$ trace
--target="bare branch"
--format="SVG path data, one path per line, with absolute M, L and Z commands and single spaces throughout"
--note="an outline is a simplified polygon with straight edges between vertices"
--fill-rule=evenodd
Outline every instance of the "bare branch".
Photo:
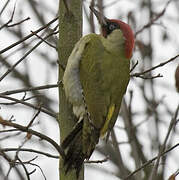
M 48 42 L 43 38 L 36 33 L 32 31 L 31 31 L 34 35 L 40 39 L 51 47 L 55 49 L 55 50 L 59 50 L 58 49 L 57 47 L 53 45 Z
M 148 180 L 153 180 L 157 173 L 159 162 L 163 152 L 165 151 L 166 144 L 170 134 L 173 128 L 176 124 L 178 114 L 179 110 L 179 104 L 177 108 L 174 116 L 170 123 L 167 134 L 166 135 L 163 145 L 162 145 L 158 154 L 157 160 L 152 170 L 152 172 L 150 176 L 150 179 Z
M 125 176 L 124 180 L 128 180 L 135 174 L 146 167 L 158 158 L 158 156 L 155 156 L 155 157 L 145 163 L 140 167 L 134 171 L 126 177 Z M 161 154 L 161 157 L 165 155 L 169 152 L 173 150 L 174 149 L 179 146 L 179 143 L 176 144 Z
M 30 91 L 41 90 L 52 88 L 55 88 L 59 86 L 59 84 L 60 86 L 62 82 L 61 81 L 57 84 L 53 84 L 40 86 L 34 87 L 29 87 L 20 89 L 9 91 L 7 91 L 0 93 L 0 95 L 9 95 L 19 93 Z
M 11 0 L 7 0 L 2 9 L 0 12 L 0 17 L 2 14 L 6 8 L 10 1 Z
M 27 126 L 27 128 L 31 127 L 34 121 L 38 115 L 39 115 L 41 111 L 41 107 L 40 106 L 37 112 Z
M 109 159 L 108 155 L 107 157 L 101 160 L 88 161 L 90 160 L 85 161 L 85 163 L 89 163 L 87 164 L 94 163 L 103 163 L 108 161 Z
M 2 98 L 10 100 L 15 102 L 18 103 L 28 106 L 34 109 L 37 109 L 38 111 L 39 107 L 32 104 L 26 102 L 22 100 L 20 100 L 10 97 L 3 95 L 0 94 L 0 98 Z M 41 111 L 55 118 L 56 118 L 56 114 L 53 113 L 47 110 L 48 109 L 41 108 Z
M 164 62 L 157 65 L 149 69 L 142 72 L 131 74 L 132 77 L 140 77 L 142 75 L 150 72 L 153 71 L 153 70 L 163 66 L 175 60 L 179 57 L 179 54 L 175 56 L 166 61 L 164 61 Z
M 7 22 L 7 23 L 4 24 L 4 25 L 0 27 L 0 30 L 3 29 L 3 28 L 8 26 L 8 24 L 12 22 L 14 15 L 16 6 L 16 2 L 13 9 L 13 11 L 10 18 Z
M 26 21 L 31 19 L 29 18 L 31 17 L 28 17 L 16 23 L 5 26 L 8 27 L 13 27 L 17 25 L 21 24 Z
M 31 152 L 39 154 L 52 158 L 58 159 L 60 157 L 58 155 L 54 155 L 44 152 L 33 149 L 26 148 L 23 148 L 19 149 L 19 151 L 33 153 Z M 6 152 L 17 151 L 18 149 L 19 148 L 1 148 L 1 151 Z
M 19 130 L 16 129 L 7 129 L 9 130 L 4 130 L 0 131 L 0 133 L 12 132 L 17 131 Z
M 27 169 L 25 165 L 20 159 L 18 156 L 17 159 L 19 161 L 23 168 L 25 172 L 27 179 L 30 180 L 30 177 Z
M 34 163 L 28 163 L 31 165 L 35 166 L 39 168 L 45 180 L 47 180 L 45 175 L 41 167 L 38 165 Z M 32 173 L 31 172 L 31 174 L 32 174 Z
M 149 27 L 155 23 L 155 21 L 156 21 L 161 17 L 163 16 L 166 11 L 166 10 L 168 6 L 172 0 L 169 0 L 166 4 L 163 10 L 154 18 L 149 21 L 151 22 L 149 22 L 145 25 L 139 30 L 135 33 L 135 37 L 145 29 Z
M 56 151 L 57 150 L 63 159 L 65 156 L 63 149 L 52 139 L 47 136 L 43 134 L 33 130 L 21 125 L 8 121 L 1 119 L 0 120 L 0 124 L 5 125 L 3 126 L 8 126 L 13 127 L 23 132 L 26 132 L 38 137 L 43 140 L 47 141 L 48 142 L 55 147 Z
M 138 59 L 136 62 L 130 70 L 130 73 L 133 71 L 138 64 Z
M 13 166 L 16 171 L 20 179 L 20 180 L 24 180 L 24 177 L 23 176 L 17 167 L 14 166 L 14 162 L 6 153 L 1 150 L 1 147 L 0 149 L 0 155 L 5 159 L 7 159 L 5 160 L 9 163 L 9 167 L 10 166 L 8 171 L 5 177 L 5 179 L 7 179 L 12 168 Z
M 170 176 L 168 180 L 175 180 L 176 176 L 178 176 L 179 174 L 179 168 L 175 173 Z
M 42 43 L 45 41 L 43 40 L 40 41 L 34 46 L 26 53 L 25 54 L 22 58 L 20 58 L 12 67 L 11 65 L 11 69 L 10 67 L 0 78 L 0 82 L 1 81 L 11 72 L 12 72 L 15 67 L 20 63 L 31 53 Z M 51 33 L 45 37 L 43 38 L 46 39 L 55 34 L 59 32 L 54 32 L 52 33 Z
M 146 76 L 142 75 L 136 76 L 137 78 L 146 79 L 151 79 L 160 78 L 164 76 L 162 75 L 159 73 L 159 74 L 152 76 Z
M 127 169 L 124 164 L 120 150 L 118 144 L 116 136 L 114 130 L 112 130 L 111 133 L 111 135 L 113 146 L 115 150 L 118 155 L 117 157 L 118 157 L 117 161 L 118 159 L 118 164 L 117 164 L 119 167 L 121 174 L 121 178 L 124 178 L 129 172 L 128 173 Z
M 43 30 L 45 29 L 53 23 L 58 20 L 59 17 L 57 17 L 55 18 L 48 23 L 42 27 L 38 29 L 32 33 L 28 35 L 22 39 L 16 42 L 5 48 L 1 50 L 0 49 L 0 54 L 2 54 L 7 51 L 11 49 L 25 41 L 35 35 L 34 34 L 34 33 L 38 33 Z

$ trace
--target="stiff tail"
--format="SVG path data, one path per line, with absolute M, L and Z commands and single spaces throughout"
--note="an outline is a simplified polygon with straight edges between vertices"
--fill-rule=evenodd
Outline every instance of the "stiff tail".
M 83 121 L 80 121 L 69 134 L 63 141 L 61 144 L 61 146 L 64 150 L 68 147 L 75 137 L 82 129 L 83 125 Z
M 66 155 L 64 160 L 65 172 L 66 173 L 72 169 L 75 169 L 77 177 L 79 176 L 79 173 L 82 167 L 83 163 L 85 159 L 85 156 L 82 151 L 83 151 L 82 144 L 82 136 L 83 120 L 79 122 L 64 140 L 61 144 L 61 146 L 65 151 L 66 149 Z
M 75 169 L 77 177 L 78 177 L 84 161 L 85 159 L 89 159 L 91 155 L 94 150 L 97 143 L 98 143 L 99 137 L 99 131 L 95 129 L 91 126 L 90 125 L 88 121 L 82 120 L 82 121 L 78 123 L 72 131 L 64 140 L 61 144 L 61 146 L 65 151 L 66 149 L 66 156 L 64 160 L 65 172 L 68 173 L 71 169 Z

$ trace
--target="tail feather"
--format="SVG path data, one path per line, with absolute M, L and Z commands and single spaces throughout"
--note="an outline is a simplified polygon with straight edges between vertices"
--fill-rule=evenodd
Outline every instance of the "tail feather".
M 82 141 L 82 136 L 83 120 L 78 123 L 77 124 L 69 134 L 64 140 L 61 144 L 61 146 L 65 151 L 67 148 L 65 159 L 64 159 L 65 173 L 69 173 L 67 172 L 71 170 L 71 169 L 75 169 L 77 177 L 79 176 L 79 173 L 82 167 L 83 163 L 85 159 L 85 156 L 83 152 Z
M 72 143 L 71 143 L 69 147 L 64 161 L 64 165 L 66 166 L 66 174 L 69 170 L 74 169 L 76 170 L 76 174 L 78 178 L 79 174 L 79 173 L 82 167 L 83 163 L 85 159 L 86 158 L 84 153 L 81 151 L 83 151 L 82 148 L 82 132 L 79 132 L 76 136 Z
M 61 144 L 61 146 L 65 151 L 66 149 L 66 155 L 64 160 L 65 172 L 68 173 L 71 169 L 75 169 L 77 177 L 78 177 L 81 169 L 83 165 L 83 163 L 85 159 L 89 159 L 91 155 L 95 148 L 96 144 L 97 144 L 99 139 L 99 135 L 100 131 L 92 126 L 90 124 L 87 118 L 84 117 L 84 119 L 78 123 L 68 136 L 67 136 Z
M 69 134 L 63 141 L 61 144 L 61 146 L 64 150 L 69 146 L 72 141 L 73 143 L 73 140 L 78 133 L 82 130 L 83 125 L 83 121 L 81 121 L 78 123 L 77 124 Z

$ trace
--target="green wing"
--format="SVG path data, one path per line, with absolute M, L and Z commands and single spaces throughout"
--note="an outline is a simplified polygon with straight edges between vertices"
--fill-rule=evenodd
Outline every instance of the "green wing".
M 102 87 L 103 81 L 104 81 L 102 76 L 101 65 L 103 57 L 103 53 L 105 49 L 104 48 L 102 44 L 98 35 L 92 35 L 90 40 L 87 45 L 82 56 L 80 67 L 80 79 L 82 87 L 86 105 L 87 105 L 87 109 L 90 114 L 90 118 L 95 126 L 96 128 L 100 128 L 103 126 L 107 112 L 107 106 L 110 102 L 110 98 L 108 93 L 106 93 Z
M 126 90 L 127 85 L 129 80 L 129 60 L 125 59 L 121 59 L 120 55 L 120 51 L 117 53 L 112 53 L 107 51 L 102 42 L 100 35 L 91 34 L 89 36 L 90 40 L 86 46 L 81 58 L 80 65 L 80 79 L 87 108 L 90 115 L 90 118 L 95 127 L 101 129 L 101 135 L 104 135 L 108 128 L 112 128 L 116 120 L 119 108 L 123 96 Z

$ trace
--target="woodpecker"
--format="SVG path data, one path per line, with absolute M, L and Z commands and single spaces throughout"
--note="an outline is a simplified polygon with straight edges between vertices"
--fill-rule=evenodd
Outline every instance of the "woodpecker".
M 90 7 L 91 10 L 97 18 L 101 27 L 101 34 L 90 34 L 83 37 L 77 42 L 70 56 L 69 57 L 63 78 L 63 83 L 66 97 L 72 105 L 74 115 L 77 117 L 78 121 L 73 129 L 61 144 L 62 148 L 66 151 L 66 157 L 64 160 L 64 164 L 67 172 L 72 169 L 75 169 L 78 177 L 81 168 L 85 159 L 89 159 L 95 148 L 98 142 L 100 137 L 104 137 L 106 133 L 111 131 L 116 121 L 121 104 L 122 99 L 126 91 L 130 77 L 130 61 L 134 46 L 134 35 L 129 25 L 119 20 L 113 19 L 109 19 L 92 7 Z

